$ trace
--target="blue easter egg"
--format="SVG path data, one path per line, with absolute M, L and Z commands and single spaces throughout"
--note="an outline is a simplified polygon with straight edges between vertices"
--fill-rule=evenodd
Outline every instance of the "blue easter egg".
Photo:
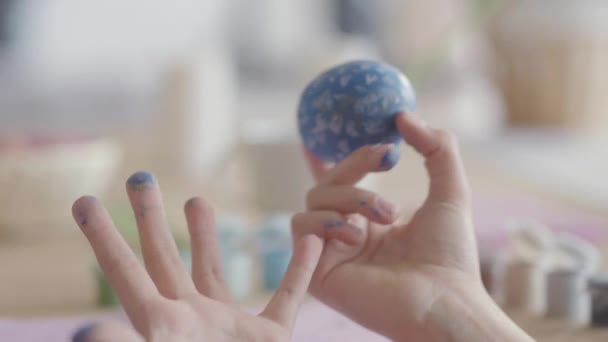
M 404 111 L 413 112 L 416 106 L 415 94 L 411 84 L 404 74 L 394 67 L 379 61 L 365 60 L 349 62 L 335 67 L 321 74 L 305 88 L 300 101 L 298 113 L 298 125 L 305 147 L 321 160 L 337 163 L 362 146 L 387 143 L 396 144 L 389 157 L 394 164 L 387 168 L 394 166 L 399 158 L 398 144 L 403 140 L 398 131 L 394 120 L 397 113 Z

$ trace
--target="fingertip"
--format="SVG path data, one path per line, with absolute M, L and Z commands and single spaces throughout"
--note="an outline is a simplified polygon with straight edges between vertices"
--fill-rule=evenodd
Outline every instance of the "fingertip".
M 145 171 L 138 171 L 133 174 L 128 178 L 127 182 L 127 188 L 130 189 L 139 190 L 154 185 L 157 181 L 155 177 L 152 173 Z
M 401 124 L 416 126 L 420 128 L 424 128 L 429 126 L 427 122 L 418 114 L 414 112 L 409 112 L 405 111 L 397 114 L 396 119 L 397 125 Z
M 203 198 L 199 197 L 192 197 L 185 202 L 184 207 L 187 210 L 193 208 L 205 208 L 209 207 L 209 205 Z
M 200 197 L 193 197 L 188 200 L 184 205 L 184 210 L 187 219 L 190 219 L 191 215 L 195 215 L 202 218 L 207 220 L 206 223 L 210 220 L 214 222 L 215 219 L 213 207 L 212 208 L 211 204 L 204 199 Z
M 88 218 L 90 211 L 94 208 L 98 201 L 94 196 L 87 196 L 89 195 L 81 197 L 75 201 L 72 207 L 72 214 L 77 223 L 82 227 L 86 226 L 88 222 Z
M 97 323 L 93 322 L 94 323 L 89 323 L 80 327 L 78 330 L 76 330 L 72 337 L 71 341 L 74 342 L 87 342 L 95 329 L 97 325 Z
M 384 155 L 381 159 L 380 162 L 380 170 L 382 171 L 386 171 L 390 170 L 396 166 L 400 159 L 400 151 L 398 145 L 393 145 Z
M 324 224 L 325 236 L 328 240 L 335 240 L 340 241 L 348 245 L 355 245 L 359 244 L 362 239 L 364 235 L 362 229 L 348 220 L 347 221 L 341 220 L 334 221 L 330 221 Z
M 315 251 L 319 251 L 322 249 L 323 245 L 323 240 L 319 237 L 317 235 L 311 234 L 307 234 L 301 238 L 299 245 L 304 249 L 310 250 L 314 252 Z

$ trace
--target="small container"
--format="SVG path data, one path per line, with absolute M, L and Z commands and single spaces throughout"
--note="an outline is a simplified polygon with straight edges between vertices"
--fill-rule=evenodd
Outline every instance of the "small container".
M 292 256 L 292 241 L 290 231 L 291 214 L 283 213 L 273 215 L 261 225 L 257 238 L 258 246 L 262 261 L 263 275 L 263 287 L 268 290 L 273 290 L 278 287 L 284 276 Z
M 227 215 L 218 218 L 217 223 L 218 236 L 223 265 L 225 279 L 234 298 L 238 300 L 246 298 L 251 293 L 253 270 L 253 261 L 251 256 L 248 252 L 247 244 L 248 238 L 246 232 L 244 220 L 240 216 L 234 215 Z
M 482 280 L 491 297 L 493 298 L 495 302 L 501 305 L 505 305 L 505 293 L 506 289 L 505 282 L 505 275 L 508 263 L 508 258 L 506 253 L 503 251 L 498 253 L 492 264 L 488 275 L 485 275 L 486 279 L 484 281 L 483 268 L 482 271 Z M 486 283 L 491 284 L 486 286 Z M 486 265 L 486 267 L 490 265 Z
M 480 270 L 482 282 L 487 292 L 491 295 L 494 291 L 495 283 L 494 269 L 496 262 L 496 258 L 490 255 L 490 253 L 480 253 Z
M 584 269 L 589 273 L 593 273 L 598 269 L 600 262 L 600 254 L 597 248 L 590 243 L 574 235 L 566 233 L 556 235 L 555 242 L 558 253 L 562 255 L 562 257 L 569 260 L 576 265 L 575 267 L 579 269 Z
M 588 288 L 589 273 L 584 270 L 578 269 L 557 269 L 550 272 L 547 276 L 547 300 L 546 315 L 549 317 L 563 319 L 578 325 L 585 325 L 589 323 L 591 310 L 591 295 Z
M 608 327 L 608 274 L 604 273 L 593 277 L 589 281 L 588 286 L 592 297 L 591 320 L 592 327 Z
M 541 314 L 545 312 L 546 304 L 546 285 L 547 264 L 546 259 L 540 257 L 536 260 L 510 260 L 505 266 L 503 277 L 503 291 L 502 295 L 503 305 L 510 308 L 520 308 L 527 312 L 534 314 Z

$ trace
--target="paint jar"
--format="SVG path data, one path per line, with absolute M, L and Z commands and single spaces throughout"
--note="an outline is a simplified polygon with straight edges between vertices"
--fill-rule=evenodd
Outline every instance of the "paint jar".
M 278 287 L 284 276 L 290 261 L 292 254 L 292 241 L 290 231 L 291 219 L 292 215 L 287 213 L 277 213 L 268 218 L 261 226 L 258 232 L 257 238 L 258 246 L 262 262 L 263 274 L 263 287 L 268 290 L 272 290 Z
M 508 262 L 504 270 L 503 279 L 502 301 L 505 307 L 522 309 L 527 312 L 534 314 L 540 314 L 544 313 L 546 306 L 546 276 L 548 268 L 548 264 L 546 258 L 542 257 L 532 260 L 520 259 L 513 259 Z
M 303 196 L 314 184 L 303 153 L 301 143 L 297 138 L 297 131 L 289 125 L 278 120 L 254 118 L 247 119 L 243 129 L 243 155 L 246 156 L 247 167 L 252 178 L 252 200 L 260 210 L 267 213 L 278 210 L 293 211 L 299 211 L 305 208 L 305 197 Z
M 243 219 L 237 215 L 226 215 L 218 218 L 216 225 L 217 227 L 220 250 L 223 264 L 224 276 L 231 292 L 235 299 L 240 300 L 245 298 L 250 294 L 252 286 L 253 268 L 253 261 L 247 245 L 248 238 L 246 232 L 246 225 Z
M 597 248 L 590 243 L 574 235 L 567 233 L 560 233 L 555 238 L 555 243 L 557 255 L 561 255 L 561 259 L 566 262 L 572 264 L 575 268 L 584 269 L 591 273 L 595 272 L 599 268 L 600 260 L 600 254 Z
M 591 322 L 592 326 L 597 327 L 608 327 L 608 274 L 604 273 L 592 277 L 589 281 L 588 287 L 592 297 Z
M 588 286 L 589 273 L 584 270 L 578 269 L 555 269 L 548 273 L 547 278 L 547 286 L 546 315 L 549 317 L 563 319 L 578 325 L 587 325 L 590 319 L 591 305 L 591 295 L 588 290 Z

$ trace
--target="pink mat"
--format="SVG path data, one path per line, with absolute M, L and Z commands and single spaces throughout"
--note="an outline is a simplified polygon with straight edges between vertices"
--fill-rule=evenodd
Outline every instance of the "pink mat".
M 373 342 L 383 342 L 388 340 L 359 326 L 317 301 L 311 301 L 303 306 L 296 326 L 293 340 L 297 342 L 324 341 L 350 341 Z M 85 324 L 101 319 L 122 318 L 120 314 L 103 316 L 37 320 L 0 320 L 0 341 L 21 342 L 62 342 L 71 341 L 71 337 L 74 331 Z
M 548 226 L 552 231 L 572 233 L 598 246 L 608 246 L 608 219 L 563 205 L 532 197 L 528 194 L 500 194 L 478 193 L 474 195 L 474 220 L 478 235 L 480 250 L 485 251 L 495 251 L 505 246 L 507 242 L 507 233 L 504 228 L 504 221 L 512 219 L 526 221 L 530 220 L 542 223 Z

